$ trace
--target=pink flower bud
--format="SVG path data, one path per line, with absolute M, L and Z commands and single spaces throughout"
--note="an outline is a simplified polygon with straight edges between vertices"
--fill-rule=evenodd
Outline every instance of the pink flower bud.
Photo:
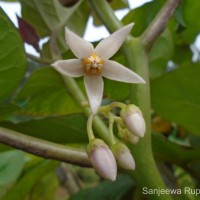
M 109 180 L 114 181 L 116 180 L 117 170 L 116 160 L 115 159 L 113 154 L 109 148 L 108 145 L 105 144 L 103 140 L 97 139 L 92 139 L 88 145 L 87 150 L 88 156 L 95 170 L 103 177 Z
M 119 166 L 125 169 L 132 170 L 136 169 L 135 168 L 135 162 L 130 151 L 126 145 L 122 143 L 117 143 L 112 146 L 112 150 L 114 154 L 116 159 Z
M 139 137 L 144 137 L 144 135 L 146 131 L 146 127 L 144 119 L 141 112 L 139 108 L 133 105 L 129 105 L 122 109 L 120 114 L 122 118 L 122 119 L 126 126 L 129 131 L 133 134 Z

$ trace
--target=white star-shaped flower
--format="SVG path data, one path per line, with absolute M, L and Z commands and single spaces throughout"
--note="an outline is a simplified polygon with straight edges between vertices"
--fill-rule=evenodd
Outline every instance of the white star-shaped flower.
M 60 73 L 67 76 L 76 77 L 84 76 L 84 82 L 91 109 L 94 114 L 96 113 L 98 109 L 101 104 L 103 93 L 103 85 L 104 85 L 102 76 L 107 78 L 113 80 L 130 83 L 145 83 L 145 81 L 138 75 L 126 67 L 115 61 L 109 60 L 119 49 L 127 37 L 133 26 L 133 23 L 125 26 L 112 34 L 107 38 L 104 39 L 94 48 L 91 43 L 83 39 L 67 28 L 65 30 L 67 44 L 71 50 L 78 59 L 60 60 L 53 63 L 52 66 Z

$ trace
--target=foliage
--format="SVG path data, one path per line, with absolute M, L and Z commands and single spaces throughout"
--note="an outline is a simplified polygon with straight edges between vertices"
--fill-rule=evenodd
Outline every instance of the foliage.
M 74 57 L 65 43 L 64 32 L 64 27 L 67 26 L 79 35 L 83 36 L 89 16 L 94 16 L 96 25 L 104 24 L 88 1 L 80 0 L 75 5 L 68 7 L 63 7 L 58 0 L 21 0 L 20 4 L 22 8 L 22 21 L 28 25 L 17 29 L 12 23 L 1 7 L 0 10 L 0 36 L 0 126 L 37 138 L 74 147 L 85 147 L 88 142 L 85 112 L 84 102 L 77 102 L 76 95 L 66 88 L 66 81 L 49 65 L 60 57 L 66 59 Z M 197 18 L 200 8 L 200 3 L 195 0 L 182 0 L 166 28 L 154 43 L 148 54 L 148 66 L 151 91 L 152 129 L 152 149 L 161 174 L 168 188 L 181 187 L 199 188 L 200 184 L 199 160 L 200 150 L 200 119 L 199 115 L 200 109 L 200 94 L 199 90 L 200 82 L 200 58 L 199 47 L 195 42 L 200 30 L 200 22 Z M 127 171 L 120 170 L 124 175 L 120 175 L 115 183 L 99 180 L 90 171 L 85 174 L 84 168 L 79 171 L 75 168 L 65 171 L 60 178 L 56 169 L 61 167 L 59 162 L 40 158 L 18 150 L 9 148 L 0 144 L 0 196 L 1 200 L 46 199 L 65 199 L 76 200 L 85 198 L 102 200 L 107 199 L 119 200 L 124 198 L 129 199 L 147 199 L 152 197 L 142 196 L 142 184 L 150 183 L 145 177 L 135 178 L 135 174 Z M 139 38 L 149 26 L 166 1 L 157 0 L 146 3 L 135 9 L 130 10 L 122 20 L 124 24 L 135 22 L 131 35 Z M 106 80 L 103 103 L 114 101 L 130 102 L 130 88 L 128 84 Z M 31 41 L 24 41 L 20 35 L 22 31 L 32 34 L 38 39 L 33 44 L 40 57 L 31 56 L 24 51 L 24 42 L 31 44 Z M 128 6 L 127 1 L 118 1 L 114 0 L 109 3 L 114 11 Z M 120 50 L 112 59 L 127 66 L 127 59 Z M 77 195 L 64 183 L 70 176 L 77 189 Z M 83 79 L 74 79 L 81 92 L 85 95 L 85 90 L 83 86 Z M 183 195 L 182 198 L 189 199 L 199 199 L 194 195 Z M 42 46 L 38 44 L 44 37 L 48 39 Z M 92 187 L 87 188 L 85 184 L 90 179 Z M 152 171 L 148 164 L 144 161 L 147 170 Z M 130 146 L 133 155 L 136 147 Z M 192 52 L 191 46 L 198 51 Z M 134 160 L 138 161 L 142 156 L 138 157 Z M 3 2 L 17 2 L 8 0 Z M 194 52 L 197 59 L 194 59 Z M 97 122 L 94 126 L 98 126 Z

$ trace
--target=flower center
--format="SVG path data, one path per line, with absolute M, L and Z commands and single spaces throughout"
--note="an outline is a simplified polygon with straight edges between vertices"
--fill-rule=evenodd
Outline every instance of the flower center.
M 96 55 L 94 52 L 90 57 L 86 58 L 83 59 L 84 71 L 87 75 L 99 75 L 101 73 L 104 62 L 104 60 Z

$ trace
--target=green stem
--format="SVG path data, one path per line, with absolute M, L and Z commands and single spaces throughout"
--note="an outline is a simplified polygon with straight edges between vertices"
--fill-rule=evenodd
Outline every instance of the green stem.
M 141 38 L 142 42 L 143 42 L 146 49 L 147 50 L 149 50 L 151 48 L 155 41 L 161 34 L 165 29 L 166 27 L 168 22 L 174 13 L 178 5 L 180 4 L 181 0 L 168 0 L 164 5 L 162 8 L 151 23 L 142 35 Z
M 126 105 L 126 104 L 119 102 L 111 102 L 113 103 L 109 104 L 110 108 L 112 109 L 117 107 L 121 109 L 125 107 Z
M 109 113 L 109 118 L 108 116 L 109 122 L 109 133 L 110 137 L 111 145 L 115 144 L 116 142 L 114 135 L 113 130 L 114 119 L 111 113 Z
M 46 58 L 41 58 L 28 53 L 26 53 L 26 56 L 30 59 L 37 62 L 42 64 L 49 65 L 54 62 L 53 61 L 53 60 Z
M 83 149 L 73 148 L 67 147 L 63 145 L 58 144 L 44 140 L 25 135 L 15 131 L 9 130 L 10 129 L 0 127 L 0 143 L 2 143 L 22 150 L 45 158 L 58 160 L 61 161 L 79 165 L 82 166 L 90 166 L 90 163 L 86 154 Z
M 93 132 L 92 127 L 94 115 L 92 114 L 91 114 L 88 119 L 87 124 L 87 132 L 89 140 L 90 141 L 95 138 Z
M 94 10 L 99 17 L 100 19 L 109 31 L 112 32 L 116 31 L 116 30 L 121 28 L 123 25 L 117 18 L 109 4 L 106 0 L 88 0 L 88 1 L 92 8 L 92 10 Z
M 150 98 L 149 80 L 148 65 L 148 58 L 144 47 L 142 43 L 139 39 L 131 39 L 127 41 L 124 49 L 124 53 L 129 66 L 132 69 L 146 80 L 146 84 L 132 85 L 131 90 L 131 95 L 130 99 L 140 107 L 144 115 L 147 127 L 147 132 L 145 136 L 134 148 L 130 147 L 136 162 L 137 167 L 135 172 L 130 174 L 134 177 L 141 189 L 144 187 L 153 188 L 165 188 L 165 185 L 159 173 L 155 162 L 153 156 L 151 144 L 151 121 L 150 115 L 151 111 Z M 112 9 L 105 0 L 99 1 L 93 0 L 89 0 L 89 2 L 107 28 L 111 31 L 116 31 L 121 25 L 121 24 L 114 15 L 114 13 Z M 165 195 L 159 197 L 155 195 L 149 195 L 149 199 L 157 199 L 161 200 L 167 199 Z M 168 195 L 168 200 L 172 199 Z
M 130 147 L 136 162 L 136 170 L 132 174 L 139 184 L 140 184 L 141 188 L 145 187 L 152 188 L 165 188 L 165 185 L 162 179 L 155 163 L 152 151 L 151 140 L 151 114 L 150 91 L 149 81 L 148 64 L 148 59 L 143 45 L 139 39 L 131 39 L 127 45 L 127 55 L 129 55 L 127 58 L 130 68 L 143 77 L 147 84 L 132 85 L 131 90 L 131 94 L 130 98 L 132 103 L 136 104 L 141 110 L 143 114 L 146 124 L 146 130 L 145 137 L 139 141 L 137 145 L 135 145 L 134 149 L 131 145 Z M 165 199 L 167 196 L 159 197 L 150 194 L 149 199 Z M 170 196 L 167 197 L 170 200 Z M 152 181 L 152 177 L 153 179 L 155 181 Z M 143 179 L 140 178 L 143 177 Z

